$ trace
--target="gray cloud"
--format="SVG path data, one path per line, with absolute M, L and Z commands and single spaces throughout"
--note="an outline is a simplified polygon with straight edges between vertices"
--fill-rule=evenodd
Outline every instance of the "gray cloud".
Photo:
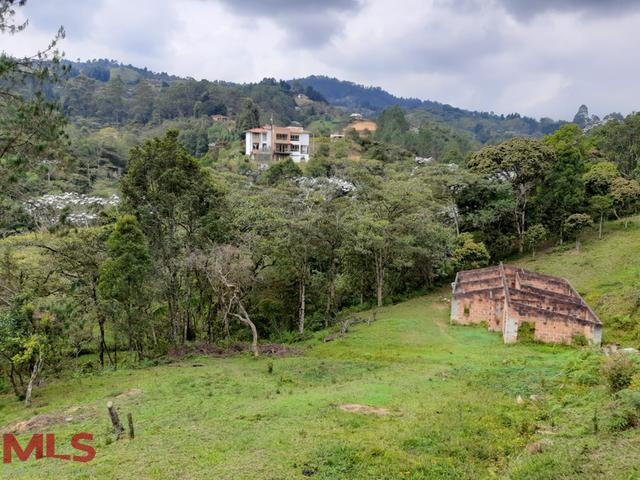
M 550 12 L 572 13 L 590 16 L 617 16 L 621 14 L 640 10 L 640 3 L 636 0 L 495 0 L 496 4 L 502 6 L 506 11 L 517 19 L 523 21 L 527 21 L 545 13 Z M 486 1 L 480 0 L 441 0 L 444 4 L 449 3 L 465 9 L 481 8 L 486 5 Z
M 68 0 L 52 1 L 31 1 L 26 2 L 25 13 L 29 20 L 30 25 L 45 31 L 49 31 L 53 34 L 61 25 L 77 39 L 84 38 L 90 30 L 92 12 L 103 2 L 99 1 L 80 1 L 82 2 Z
M 293 0 L 219 0 L 231 11 L 237 15 L 242 15 L 244 19 L 249 21 L 252 17 L 271 20 L 282 30 L 286 33 L 290 41 L 305 47 L 317 47 L 323 45 L 336 35 L 342 32 L 346 23 L 347 15 L 352 15 L 362 7 L 361 0 L 311 0 L 307 1 Z

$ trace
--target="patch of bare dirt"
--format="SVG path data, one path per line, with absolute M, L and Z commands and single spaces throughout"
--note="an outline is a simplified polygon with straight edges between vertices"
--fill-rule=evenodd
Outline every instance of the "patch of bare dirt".
M 251 351 L 251 345 L 247 343 L 235 343 L 227 347 L 222 347 L 214 344 L 206 343 L 180 347 L 171 352 L 170 356 L 176 358 L 181 358 L 190 355 L 202 355 L 223 357 Z M 271 343 L 273 344 L 258 344 L 260 354 L 264 355 L 282 357 L 296 355 L 301 353 L 300 349 L 283 344 Z
M 359 404 L 342 404 L 337 407 L 343 411 L 355 413 L 375 414 L 376 415 L 383 416 L 390 415 L 391 412 L 389 410 L 382 408 Z
M 527 445 L 526 448 L 527 452 L 532 455 L 538 454 L 544 451 L 551 443 L 552 442 L 544 440 L 540 440 Z
M 79 421 L 93 415 L 93 411 L 85 410 L 81 407 L 72 407 L 64 412 L 49 413 L 37 415 L 27 420 L 17 421 L 11 423 L 0 429 L 0 434 L 9 433 L 17 434 L 34 431 L 42 431 L 51 426 Z
M 114 398 L 119 399 L 124 399 L 133 397 L 141 395 L 143 393 L 142 389 L 138 388 L 134 388 L 127 391 L 123 392 L 119 394 Z

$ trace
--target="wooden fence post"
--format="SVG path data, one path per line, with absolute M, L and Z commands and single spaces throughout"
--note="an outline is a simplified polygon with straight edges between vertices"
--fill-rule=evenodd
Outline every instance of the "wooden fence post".
M 124 429 L 121 423 L 117 412 L 114 406 L 112 401 L 107 402 L 107 407 L 116 436 L 117 440 L 124 431 Z
M 129 437 L 130 439 L 134 439 L 134 428 L 132 415 L 133 414 L 129 413 L 127 415 L 128 422 L 128 426 L 129 430 L 128 429 Z

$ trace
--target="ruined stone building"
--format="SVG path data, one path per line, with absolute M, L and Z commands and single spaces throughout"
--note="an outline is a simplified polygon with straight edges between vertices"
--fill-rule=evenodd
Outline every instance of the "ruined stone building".
M 452 284 L 451 321 L 460 324 L 474 324 L 486 322 L 489 330 L 501 332 L 505 343 L 516 342 L 518 333 L 523 324 L 529 324 L 534 329 L 533 338 L 542 342 L 570 344 L 579 336 L 583 336 L 593 344 L 599 345 L 601 341 L 602 325 L 598 317 L 566 279 L 533 272 L 510 266 L 500 264 L 499 266 L 458 272 L 455 280 Z

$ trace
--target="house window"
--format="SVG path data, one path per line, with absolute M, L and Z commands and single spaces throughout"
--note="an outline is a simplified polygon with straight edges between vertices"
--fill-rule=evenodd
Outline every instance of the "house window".
M 299 151 L 299 145 L 291 145 L 291 151 L 295 151 L 295 152 Z
M 288 135 L 287 134 L 283 134 L 279 133 L 277 134 L 276 135 L 276 139 L 279 140 L 286 140 L 288 139 Z
M 299 141 L 299 135 L 294 135 L 292 134 L 290 138 L 291 141 Z
M 308 149 L 307 145 L 301 145 L 300 148 L 301 153 L 303 154 L 307 154 Z
M 266 133 L 262 133 L 262 140 L 265 141 L 266 141 L 267 137 L 267 134 Z

